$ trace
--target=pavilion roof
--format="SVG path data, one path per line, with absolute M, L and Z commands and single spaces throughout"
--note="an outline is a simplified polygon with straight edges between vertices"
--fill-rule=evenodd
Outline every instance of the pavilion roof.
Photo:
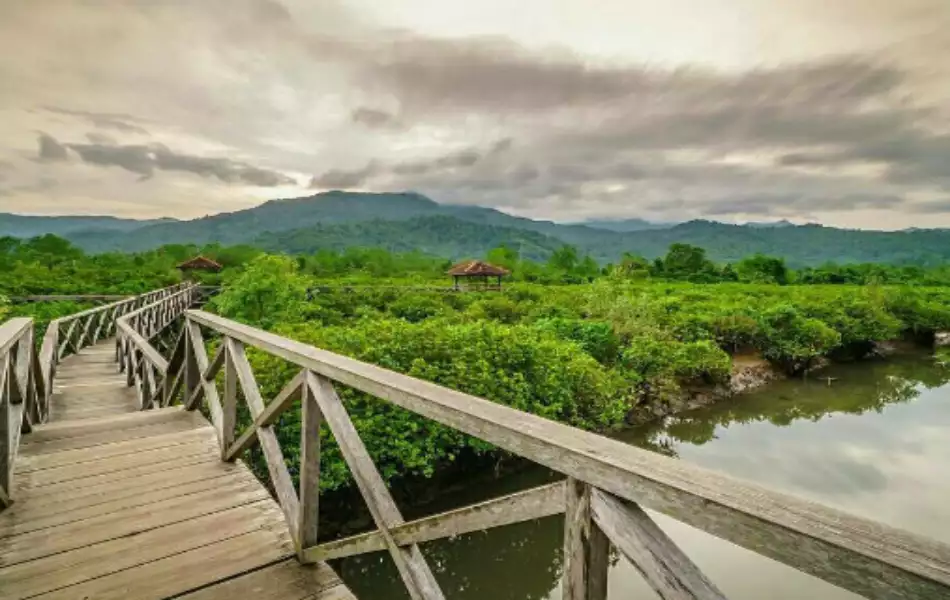
M 447 272 L 448 275 L 455 276 L 504 276 L 509 274 L 508 270 L 480 260 L 467 260 L 459 263 L 451 267 Z
M 181 263 L 176 268 L 180 270 L 206 270 L 219 271 L 223 268 L 222 265 L 211 259 L 200 255 Z

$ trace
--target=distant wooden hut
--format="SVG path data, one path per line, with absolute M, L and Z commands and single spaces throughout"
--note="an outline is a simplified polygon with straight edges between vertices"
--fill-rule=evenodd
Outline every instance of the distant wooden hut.
M 189 260 L 179 264 L 176 268 L 182 272 L 184 278 L 191 279 L 193 271 L 204 271 L 216 273 L 221 271 L 223 267 L 215 261 L 206 257 L 199 255 Z
M 509 274 L 509 270 L 478 260 L 469 260 L 456 264 L 446 272 L 453 277 L 454 289 L 459 290 L 463 287 L 467 289 L 491 289 L 500 290 L 502 278 Z M 491 280 L 495 280 L 494 285 Z

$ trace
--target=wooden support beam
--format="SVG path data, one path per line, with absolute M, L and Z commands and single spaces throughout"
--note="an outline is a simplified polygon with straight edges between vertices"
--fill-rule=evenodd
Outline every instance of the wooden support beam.
M 490 401 L 320 349 L 208 313 L 189 310 L 189 319 L 347 386 L 376 397 L 618 496 L 659 512 L 873 600 L 945 596 L 950 588 L 950 545 L 718 473 Z
M 404 523 L 402 516 L 387 489 L 383 480 L 371 459 L 331 382 L 308 371 L 306 375 L 308 391 L 316 400 L 327 423 L 336 440 L 372 516 L 384 538 L 402 579 L 413 600 L 443 600 L 444 596 L 418 545 L 414 544 L 408 547 L 400 547 L 391 536 L 390 529 Z
M 722 600 L 726 598 L 718 589 L 643 510 L 635 503 L 623 501 L 599 489 L 592 492 L 591 507 L 595 522 L 611 541 L 630 561 L 663 600 Z
M 591 507 L 591 486 L 574 478 L 568 478 L 565 485 L 564 565 L 562 579 L 562 592 L 564 600 L 606 600 L 609 559 L 609 542 L 600 529 L 592 520 Z
M 318 404 L 309 391 L 309 386 L 303 386 L 302 393 L 301 431 L 298 498 L 299 499 L 297 547 L 298 557 L 302 562 L 306 559 L 302 549 L 317 545 L 318 535 L 320 463 L 320 430 L 323 418 Z
M 265 408 L 249 427 L 240 435 L 225 455 L 225 460 L 232 461 L 258 441 L 256 432 L 259 428 L 272 425 L 286 409 L 290 407 L 296 399 L 300 397 L 306 374 L 302 371 L 297 374 Z
M 223 448 L 223 413 L 217 390 L 213 380 L 209 381 L 202 379 L 200 383 L 202 390 L 202 394 L 207 404 L 213 426 L 215 430 L 219 443 Z M 209 369 L 209 363 L 204 344 L 204 340 L 199 325 L 193 322 L 187 322 L 186 326 L 190 340 L 194 358 L 199 373 L 206 373 Z
M 546 517 L 564 512 L 565 499 L 564 482 L 557 482 L 409 522 L 390 528 L 389 533 L 397 545 L 406 546 Z M 348 557 L 387 549 L 385 537 L 380 531 L 374 531 L 304 549 L 304 562 L 315 562 Z
M 278 502 L 287 522 L 292 537 L 297 545 L 298 526 L 300 521 L 298 498 L 275 432 L 271 426 L 266 426 L 255 429 Z M 225 339 L 222 345 L 227 348 L 229 362 L 233 365 L 236 380 L 240 386 L 252 417 L 256 421 L 264 412 L 265 406 L 242 344 L 230 339 Z M 221 454 L 225 457 L 236 457 L 235 453 L 227 452 L 228 446 L 222 446 L 226 450 Z
M 233 444 L 237 420 L 237 399 L 238 383 L 235 363 L 230 350 L 232 343 L 229 338 L 225 338 L 217 355 L 224 357 L 225 368 L 224 385 L 224 392 L 222 398 L 222 434 L 220 440 L 220 450 L 223 458 L 228 448 Z

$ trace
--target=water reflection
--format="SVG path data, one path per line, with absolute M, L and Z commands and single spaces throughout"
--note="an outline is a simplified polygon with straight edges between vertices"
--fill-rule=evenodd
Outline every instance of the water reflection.
M 825 380 L 779 382 L 759 392 L 670 419 L 655 426 L 624 432 L 621 439 L 656 451 L 945 541 L 950 543 L 950 508 L 944 500 L 950 495 L 950 370 L 937 367 L 929 356 L 916 355 L 870 364 L 838 366 L 821 373 L 834 379 L 830 387 Z M 559 583 L 562 519 L 554 518 L 428 544 L 425 549 L 449 599 L 497 598 L 501 600 L 560 599 Z M 740 600 L 762 598 L 847 600 L 856 596 L 665 517 L 654 515 L 671 537 L 704 569 L 728 597 Z M 407 597 L 387 556 L 374 555 L 343 561 L 343 576 L 362 600 Z M 478 486 L 446 499 L 448 506 L 489 498 L 543 482 L 551 476 L 539 469 Z M 610 597 L 655 598 L 632 567 L 622 560 L 612 568 L 610 583 Z

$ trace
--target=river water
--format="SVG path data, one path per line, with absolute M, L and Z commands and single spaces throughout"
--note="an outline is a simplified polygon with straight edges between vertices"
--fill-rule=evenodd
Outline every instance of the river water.
M 835 366 L 819 373 L 822 380 L 777 382 L 766 388 L 705 409 L 689 412 L 654 426 L 625 431 L 617 438 L 684 460 L 950 543 L 950 386 L 950 368 L 937 367 L 931 355 L 909 354 L 879 362 Z M 448 599 L 555 600 L 561 598 L 559 586 L 563 518 L 551 518 L 425 544 L 423 549 Z M 666 517 L 651 513 L 665 530 L 731 600 L 851 599 L 859 597 Z M 389 556 L 379 553 L 343 560 L 338 566 L 343 577 L 361 600 L 408 599 Z M 475 483 L 441 497 L 426 513 L 448 509 L 551 481 L 556 476 L 539 467 L 512 476 Z M 610 598 L 657 598 L 632 567 L 621 558 L 610 568 Z

